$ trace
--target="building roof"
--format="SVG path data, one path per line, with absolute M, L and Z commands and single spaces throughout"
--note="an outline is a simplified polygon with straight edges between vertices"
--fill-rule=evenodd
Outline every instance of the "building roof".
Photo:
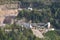
M 39 27 L 39 28 L 43 27 L 41 28 L 45 27 L 45 25 L 44 27 L 45 23 L 21 23 L 17 22 L 17 24 L 21 26 L 22 25 L 24 26 L 22 27 L 30 28 L 30 26 L 35 27 Z

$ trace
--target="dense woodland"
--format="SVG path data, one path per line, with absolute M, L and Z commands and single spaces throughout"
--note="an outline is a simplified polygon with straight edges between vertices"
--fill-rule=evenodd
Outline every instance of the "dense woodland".
M 22 7 L 23 5 L 26 6 L 24 8 L 27 7 L 28 8 L 29 7 L 29 3 L 33 6 L 31 6 L 34 10 L 33 11 L 30 11 L 30 10 L 23 10 L 23 11 L 19 11 L 18 17 L 22 18 L 22 17 L 25 17 L 29 21 L 29 20 L 32 20 L 32 22 L 51 22 L 51 23 L 54 26 L 54 28 L 60 29 L 60 2 L 55 1 L 55 2 L 52 2 L 50 1 L 48 3 L 45 4 L 44 2 L 46 2 L 44 1 L 44 2 L 42 2 L 40 1 L 40 2 L 25 2 L 21 0 L 22 1 Z M 49 4 L 48 4 L 49 3 Z
M 58 9 L 54 9 L 46 8 L 48 9 L 42 8 L 44 9 L 39 9 L 43 11 L 41 12 L 42 11 L 32 10 L 34 11 L 27 10 L 19 11 L 19 13 L 17 17 L 21 19 L 22 17 L 23 19 L 23 17 L 27 19 L 27 21 L 31 21 L 30 20 L 33 22 L 51 22 L 51 24 L 52 24 L 54 28 L 59 29 L 60 27 L 59 23 L 60 25 L 60 16 L 58 15 L 60 15 L 59 11 L 60 13 L 59 9 L 60 11 L 59 7 Z M 55 12 L 56 13 L 53 12 L 54 10 Z M 57 11 L 56 12 L 56 10 L 57 10 Z
M 27 19 L 27 21 L 30 21 L 31 19 L 32 23 L 35 22 L 51 22 L 51 23 L 55 29 L 60 29 L 60 2 L 54 1 L 56 2 L 50 2 L 46 4 L 44 2 L 46 1 L 42 2 L 41 1 L 39 2 L 32 2 L 30 3 L 34 6 L 31 7 L 35 10 L 32 11 L 28 10 L 19 11 L 19 15 L 17 17 L 21 19 L 22 17 L 23 19 L 23 17 Z M 59 34 L 60 31 L 51 31 L 49 32 L 45 33 L 47 34 L 43 34 L 47 37 L 43 40 L 60 40 L 60 34 L 59 36 L 60 32 Z M 27 6 L 27 5 L 28 4 L 24 5 Z M 24 3 L 25 3 L 25 2 L 24 1 Z M 40 10 L 40 11 L 39 12 L 39 10 Z M 41 12 L 41 10 L 42 10 L 42 11 Z
M 23 27 L 13 24 L 14 25 L 7 25 L 6 27 L 2 28 L 0 28 L 0 40 L 60 40 L 60 32 L 58 31 L 50 31 L 46 33 L 43 34 L 45 38 L 39 38 L 32 34 L 34 33 L 30 30 L 32 29 L 27 29 Z M 13 31 L 5 31 L 7 28 L 7 30 L 11 29 Z
M 31 32 L 31 29 L 27 29 L 23 27 L 24 28 L 20 27 L 22 26 L 14 25 L 15 24 L 7 26 L 6 27 L 2 29 L 1 27 L 0 30 L 0 40 L 43 40 L 39 38 L 38 39 L 35 35 L 34 37 L 32 30 Z M 13 31 L 5 31 L 7 28 L 8 30 L 11 29 Z M 16 29 L 17 29 L 17 30 L 16 31 Z
M 58 2 L 55 0 L 55 2 L 49 1 L 46 3 L 47 0 L 46 1 L 44 0 L 18 0 L 21 2 L 22 6 L 26 6 L 23 8 L 28 8 L 30 5 L 29 4 L 33 5 L 31 7 L 35 10 L 32 11 L 25 9 L 21 11 L 20 10 L 18 16 L 15 18 L 22 19 L 24 17 L 27 21 L 28 23 L 31 19 L 32 23 L 37 22 L 35 23 L 40 22 L 51 22 L 51 24 L 52 24 L 54 28 L 59 29 L 60 29 L 60 2 Z M 46 37 L 44 39 L 36 38 L 38 37 L 34 36 L 31 30 L 32 29 L 29 29 L 23 28 L 25 30 L 22 30 L 22 28 L 23 27 L 17 26 L 13 24 L 14 25 L 7 26 L 9 27 L 5 26 L 7 27 L 3 29 L 9 28 L 8 29 L 10 28 L 10 29 L 14 30 L 10 32 L 6 32 L 0 28 L 0 40 L 60 40 L 60 31 L 50 31 L 44 34 L 42 34 Z M 18 31 L 14 31 L 15 27 L 16 29 L 17 27 Z M 2 0 L 0 0 L 0 3 L 2 2 L 5 3 L 3 2 L 4 0 L 1 1 Z M 12 0 L 14 1 L 15 1 L 17 0 Z M 11 0 L 7 0 L 10 1 L 11 1 Z

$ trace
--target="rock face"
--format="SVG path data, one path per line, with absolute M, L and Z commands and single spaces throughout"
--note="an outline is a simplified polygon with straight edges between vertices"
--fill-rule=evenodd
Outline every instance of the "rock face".
M 0 24 L 2 24 L 5 18 L 4 17 L 0 17 Z
M 18 15 L 18 10 L 17 9 L 13 10 L 12 8 L 11 10 L 0 10 L 0 22 L 3 23 L 4 19 L 7 19 L 8 18 L 10 19 L 13 18 Z M 8 17 L 6 18 L 6 17 Z M 10 17 L 10 18 L 9 17 Z M 8 20 L 7 21 L 8 21 Z M 10 22 L 11 22 L 11 21 Z
M 10 22 L 7 23 L 13 22 L 12 21 L 12 19 L 18 15 L 18 3 L 14 3 L 10 4 L 6 4 L 0 5 L 0 24 L 5 24 L 3 23 L 5 19 Z M 11 19 L 10 21 L 8 20 Z

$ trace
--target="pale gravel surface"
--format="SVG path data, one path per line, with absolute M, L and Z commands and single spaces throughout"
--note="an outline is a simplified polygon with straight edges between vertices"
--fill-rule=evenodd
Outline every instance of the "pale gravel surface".
M 44 38 L 43 34 L 38 30 L 36 29 L 32 29 L 33 33 L 36 37 L 43 38 Z

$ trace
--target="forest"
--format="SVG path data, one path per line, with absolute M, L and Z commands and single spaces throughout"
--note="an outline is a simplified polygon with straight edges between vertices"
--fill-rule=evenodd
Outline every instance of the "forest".
M 35 36 L 31 30 L 32 29 L 27 29 L 24 27 L 19 26 L 15 24 L 11 24 L 13 25 L 7 25 L 6 27 L 2 28 L 0 28 L 0 40 L 60 40 L 60 32 L 58 31 L 50 31 L 46 33 L 42 34 L 44 35 L 44 38 L 39 38 Z M 13 31 L 6 31 L 4 30 L 9 30 L 10 29 Z
M 24 17 L 28 23 L 31 19 L 32 23 L 48 22 L 51 22 L 51 26 L 52 24 L 53 28 L 58 29 L 60 29 L 60 2 L 57 2 L 57 0 L 50 1 L 46 0 L 19 0 L 18 1 L 19 1 L 23 4 L 23 6 L 27 7 L 28 9 L 30 2 L 32 6 L 33 9 L 35 9 L 31 11 L 26 9 L 25 9 L 21 11 L 20 10 L 18 11 L 19 13 L 17 17 L 15 18 L 19 19 L 22 19 Z M 55 31 L 57 30 L 53 31 L 50 31 L 44 34 L 42 34 L 46 37 L 44 39 L 38 38 L 35 36 L 33 34 L 31 30 L 31 29 L 22 28 L 21 26 L 16 25 L 12 24 L 12 25 L 7 26 L 4 28 L 0 28 L 0 40 L 60 40 L 60 31 Z M 5 29 L 10 29 L 13 30 L 9 32 L 5 32 Z M 5 0 L 0 0 L 0 5 L 3 1 L 3 4 Z M 14 29 L 16 29 L 17 27 L 18 31 L 14 31 Z M 7 0 L 7 1 L 11 1 L 11 0 Z M 12 1 L 17 1 L 15 0 Z M 22 29 L 23 29 L 23 30 L 22 31 Z
M 25 27 L 17 26 L 19 25 L 11 24 L 13 25 L 9 25 L 3 28 L 0 28 L 0 40 L 43 40 L 39 38 L 32 34 L 34 33 L 30 30 L 32 29 L 26 29 Z M 9 30 L 9 29 L 13 31 L 6 31 L 4 30 Z
M 25 17 L 26 16 L 27 19 L 29 20 L 32 20 L 33 23 L 35 21 L 35 22 L 51 22 L 51 23 L 55 28 L 60 29 L 60 2 L 57 2 L 57 1 L 53 2 L 49 1 L 47 4 L 44 4 L 45 1 L 44 2 L 41 2 L 41 0 L 40 0 L 40 2 L 37 2 L 37 1 L 36 2 L 32 2 L 32 4 L 33 5 L 32 8 L 34 9 L 33 11 L 27 11 L 27 10 L 23 10 L 23 11 L 19 12 L 19 15 L 18 15 L 19 17 Z M 28 5 L 23 2 L 25 4 L 26 7 Z M 37 11 L 37 10 L 42 10 L 42 11 Z M 36 6 L 38 6 L 36 7 Z M 42 0 L 43 1 L 43 0 Z M 49 4 L 48 3 L 49 3 Z M 48 4 L 48 5 L 47 4 Z M 20 15 L 20 16 L 19 15 Z M 23 15 L 23 16 L 22 16 Z
M 32 23 L 36 23 L 35 22 L 37 23 L 42 22 L 51 22 L 51 24 L 52 24 L 54 28 L 59 29 L 60 29 L 60 16 L 58 15 L 60 15 L 59 11 L 60 13 L 59 9 L 60 11 L 59 7 L 58 9 L 52 9 L 52 10 L 49 8 L 46 9 L 45 8 L 41 9 L 43 11 L 40 11 L 35 10 L 31 11 L 27 10 L 19 11 L 19 13 L 17 17 L 18 18 L 20 19 L 24 17 L 24 19 L 25 17 L 27 21 L 30 21 L 31 19 Z

